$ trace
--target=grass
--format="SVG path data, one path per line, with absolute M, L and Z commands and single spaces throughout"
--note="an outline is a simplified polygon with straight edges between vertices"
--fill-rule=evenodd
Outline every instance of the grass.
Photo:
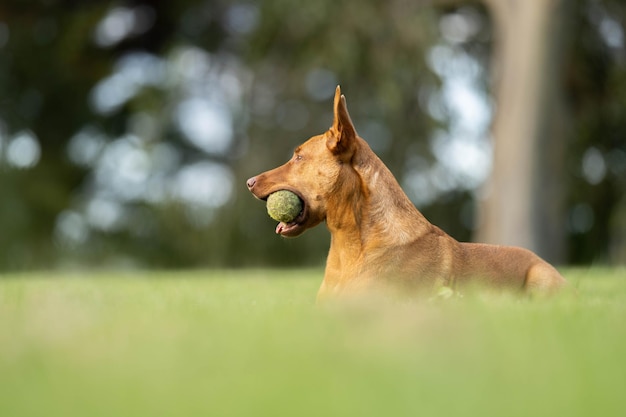
M 9 417 L 34 416 L 511 416 L 626 416 L 626 269 L 570 269 L 564 275 L 579 288 L 578 297 L 565 296 L 544 300 L 522 300 L 504 296 L 478 294 L 460 299 L 391 305 L 318 308 L 313 301 L 323 272 L 315 270 L 208 271 L 167 273 L 101 273 L 64 275 L 43 273 L 0 276 L 0 415 Z

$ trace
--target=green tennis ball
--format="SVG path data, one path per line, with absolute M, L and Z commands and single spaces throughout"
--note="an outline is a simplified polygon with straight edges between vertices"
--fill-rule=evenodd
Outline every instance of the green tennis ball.
M 300 198 L 295 194 L 286 190 L 281 190 L 271 194 L 267 199 L 267 210 L 270 217 L 276 221 L 288 223 L 291 222 L 299 215 L 303 208 Z

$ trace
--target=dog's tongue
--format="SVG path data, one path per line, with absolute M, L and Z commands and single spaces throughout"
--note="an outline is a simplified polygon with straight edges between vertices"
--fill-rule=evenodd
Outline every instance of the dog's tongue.
M 276 234 L 283 235 L 287 235 L 293 229 L 297 227 L 297 223 L 290 223 L 280 222 L 276 227 L 276 231 L 275 229 Z
M 276 227 L 276 231 L 275 229 L 276 234 L 277 234 L 281 235 L 286 228 L 288 228 L 288 226 L 286 223 L 282 222 L 280 222 Z

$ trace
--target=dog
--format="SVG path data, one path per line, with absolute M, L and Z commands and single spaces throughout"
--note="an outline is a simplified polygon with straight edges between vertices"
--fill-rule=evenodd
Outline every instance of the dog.
M 283 165 L 247 180 L 247 187 L 257 199 L 266 200 L 270 194 L 280 190 L 288 190 L 296 194 L 303 202 L 303 209 L 292 222 L 278 224 L 275 232 L 285 237 L 295 237 L 324 221 L 331 234 L 331 242 L 323 281 L 317 295 L 317 300 L 390 289 L 396 292 L 412 294 L 434 294 L 443 287 L 456 291 L 463 285 L 476 285 L 502 289 L 507 288 L 526 293 L 551 293 L 565 285 L 566 281 L 554 267 L 532 252 L 523 248 L 459 242 L 431 223 L 420 213 L 403 191 L 392 173 L 357 133 L 349 115 L 345 98 L 337 85 L 334 98 L 334 119 L 331 127 L 323 134 L 312 137 L 296 148 L 291 159 Z

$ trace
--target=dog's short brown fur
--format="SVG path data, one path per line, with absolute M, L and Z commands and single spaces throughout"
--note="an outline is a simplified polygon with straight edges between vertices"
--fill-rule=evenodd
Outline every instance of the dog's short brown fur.
M 496 288 L 510 288 L 533 292 L 550 292 L 564 285 L 566 281 L 555 268 L 530 251 L 521 248 L 472 243 L 460 243 L 431 223 L 415 208 L 390 171 L 356 132 L 347 110 L 345 98 L 337 86 L 334 100 L 334 119 L 332 127 L 325 133 L 313 137 L 295 149 L 293 156 L 286 164 L 249 179 L 246 186 L 258 198 L 264 200 L 272 193 L 279 190 L 290 190 L 300 197 L 304 204 L 303 210 L 292 223 L 279 223 L 275 231 L 283 236 L 294 237 L 325 220 L 331 233 L 331 243 L 323 282 L 318 294 L 318 299 L 334 295 L 349 295 L 382 288 L 396 288 L 402 292 L 431 293 L 433 289 L 443 286 L 454 288 L 471 283 Z

